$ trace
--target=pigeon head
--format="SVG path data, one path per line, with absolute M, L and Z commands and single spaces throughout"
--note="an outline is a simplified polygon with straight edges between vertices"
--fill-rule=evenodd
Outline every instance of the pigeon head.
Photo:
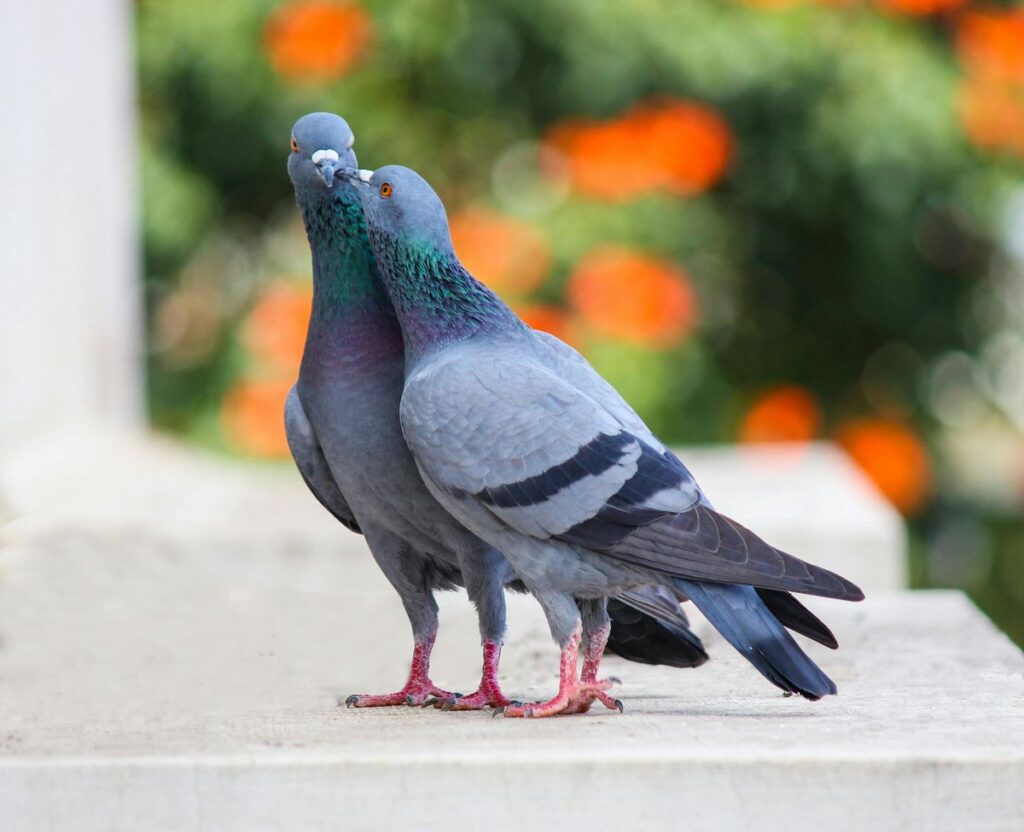
M 319 112 L 305 115 L 296 122 L 292 130 L 288 163 L 288 172 L 297 193 L 308 197 L 330 192 L 334 185 L 337 174 L 346 174 L 356 169 L 356 158 L 352 149 L 354 142 L 354 134 L 345 120 L 335 114 Z M 342 181 L 347 181 L 343 175 Z
M 413 170 L 399 165 L 390 165 L 372 171 L 359 171 L 358 176 L 365 186 L 360 192 L 368 226 L 372 235 L 389 238 L 396 243 L 430 247 L 445 252 L 451 251 L 452 246 L 447 216 L 441 200 L 426 180 Z
M 488 288 L 473 277 L 458 259 L 453 247 L 446 213 L 440 198 L 426 181 L 413 170 L 400 166 L 386 166 L 373 171 L 359 171 L 351 175 L 357 185 L 370 240 L 381 278 L 402 326 L 407 369 L 438 344 L 479 335 L 523 333 L 523 325 L 511 310 Z

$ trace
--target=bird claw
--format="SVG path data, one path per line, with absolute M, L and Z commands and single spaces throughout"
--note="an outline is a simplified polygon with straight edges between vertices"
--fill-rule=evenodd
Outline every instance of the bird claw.
M 496 706 L 491 709 L 491 717 L 504 716 L 505 712 L 508 708 L 515 708 L 522 707 L 523 702 L 516 700 L 510 700 L 507 706 Z
M 622 700 L 613 698 L 604 692 L 612 684 L 611 680 L 606 679 L 588 683 L 578 683 L 572 691 L 562 692 L 553 699 L 546 702 L 538 702 L 525 705 L 521 703 L 513 703 L 501 712 L 507 717 L 532 718 L 540 718 L 558 715 L 578 715 L 587 713 L 595 702 L 599 702 L 609 709 L 624 713 L 624 704 Z
M 437 701 L 445 701 L 454 696 L 447 691 L 432 685 L 429 680 L 424 684 L 416 684 L 408 685 L 397 692 L 380 695 L 354 694 L 344 700 L 345 706 L 360 708 L 390 706 L 425 706 Z M 339 697 L 339 706 L 341 701 Z

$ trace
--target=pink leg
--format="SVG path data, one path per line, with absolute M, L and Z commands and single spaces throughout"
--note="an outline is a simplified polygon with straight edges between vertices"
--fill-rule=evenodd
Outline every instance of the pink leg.
M 609 709 L 623 711 L 623 702 L 608 695 L 605 691 L 611 686 L 620 682 L 615 676 L 605 680 L 598 680 L 597 675 L 610 632 L 610 624 L 606 624 L 590 634 L 586 648 L 580 682 L 580 695 L 577 702 L 566 712 L 583 713 L 588 711 L 595 700 L 599 701 Z
M 588 678 L 581 680 L 577 679 L 576 669 L 581 637 L 580 629 L 576 631 L 561 655 L 559 690 L 555 697 L 547 702 L 530 704 L 514 704 L 503 709 L 506 717 L 526 717 L 539 718 L 563 714 L 585 713 L 596 698 L 611 709 L 622 711 L 622 703 L 604 693 L 619 680 L 598 680 L 596 676 L 609 630 L 600 630 L 589 640 L 584 665 L 584 672 Z
M 497 672 L 501 653 L 501 645 L 492 641 L 485 641 L 483 647 L 483 668 L 481 681 L 478 690 L 463 697 L 453 697 L 440 705 L 444 710 L 477 710 L 486 707 L 503 707 L 511 704 L 501 691 L 497 676 Z
M 433 634 L 429 639 L 415 644 L 411 666 L 407 682 L 402 689 L 393 693 L 381 695 L 351 695 L 344 701 L 348 707 L 374 707 L 400 705 L 420 705 L 431 696 L 447 699 L 453 697 L 451 693 L 435 686 L 429 678 L 429 661 L 435 638 Z
M 569 705 L 572 698 L 578 689 L 577 662 L 581 637 L 581 633 L 578 628 L 563 651 L 560 660 L 560 677 L 559 690 L 555 697 L 546 702 L 511 705 L 504 709 L 504 716 L 509 717 L 526 717 L 539 718 L 553 716 L 563 712 Z

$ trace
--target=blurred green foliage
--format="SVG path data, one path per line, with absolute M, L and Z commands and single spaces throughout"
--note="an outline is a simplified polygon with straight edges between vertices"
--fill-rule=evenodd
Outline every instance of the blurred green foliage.
M 1024 556 L 1020 510 L 1024 464 L 1004 483 L 1019 490 L 995 500 L 964 485 L 963 455 L 948 450 L 966 430 L 1021 450 L 1022 413 L 1008 411 L 986 357 L 996 336 L 1020 337 L 1024 313 L 1005 299 L 1023 270 L 1006 239 L 1008 205 L 1021 186 L 1020 162 L 983 153 L 968 143 L 957 117 L 956 97 L 963 74 L 951 41 L 951 21 L 883 16 L 870 4 L 831 8 L 808 4 L 771 12 L 721 0 L 491 0 L 413 0 L 361 3 L 373 22 L 373 45 L 355 66 L 328 82 L 279 74 L 269 56 L 268 22 L 283 6 L 273 0 L 140 0 L 138 18 L 146 275 L 153 347 L 148 364 L 152 420 L 215 446 L 223 441 L 218 413 L 232 384 L 252 367 L 239 327 L 268 282 L 309 274 L 285 168 L 291 124 L 307 110 L 342 113 L 355 129 L 360 163 L 369 168 L 396 161 L 418 169 L 438 188 L 450 209 L 475 201 L 543 228 L 552 256 L 552 272 L 533 297 L 562 305 L 565 284 L 580 257 L 603 243 L 627 246 L 682 265 L 700 300 L 700 320 L 694 335 L 667 349 L 603 338 L 587 341 L 586 352 L 669 442 L 732 441 L 754 397 L 773 384 L 796 384 L 810 392 L 824 415 L 816 432 L 825 437 L 852 417 L 883 416 L 911 426 L 931 454 L 935 500 L 914 518 L 916 580 L 924 584 L 965 585 L 1000 623 L 1024 641 Z M 721 114 L 735 139 L 728 173 L 715 188 L 687 197 L 651 193 L 619 204 L 550 189 L 536 163 L 539 144 L 554 126 L 573 118 L 611 119 L 654 95 L 698 101 Z M 966 376 L 936 373 L 958 354 L 968 362 Z

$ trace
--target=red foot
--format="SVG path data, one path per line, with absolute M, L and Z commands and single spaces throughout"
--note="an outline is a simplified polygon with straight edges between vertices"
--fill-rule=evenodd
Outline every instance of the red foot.
M 609 696 L 605 692 L 618 680 L 597 680 L 581 681 L 576 678 L 576 668 L 581 634 L 577 631 L 561 655 L 560 666 L 560 687 L 555 697 L 546 702 L 522 704 L 514 704 L 504 709 L 504 716 L 514 718 L 543 718 L 560 714 L 585 713 L 596 699 L 610 709 L 622 711 L 623 707 L 620 701 Z M 595 643 L 592 639 L 588 647 L 588 660 Z M 593 668 L 595 675 L 597 666 Z M 583 671 L 587 672 L 586 664 Z
M 618 683 L 618 679 L 613 677 L 608 679 L 595 681 L 594 683 L 580 683 L 575 694 L 570 700 L 569 704 L 563 713 L 568 714 L 587 713 L 595 701 L 599 701 L 610 710 L 618 710 L 621 714 L 624 710 L 624 706 L 621 700 L 608 695 L 606 691 Z
M 587 713 L 595 700 L 599 701 L 609 709 L 623 711 L 623 705 L 621 701 L 607 695 L 606 691 L 615 684 L 619 684 L 620 680 L 612 676 L 605 680 L 598 680 L 597 675 L 610 632 L 610 624 L 607 624 L 589 635 L 580 680 L 580 690 L 577 700 L 571 703 L 565 713 Z
M 453 698 L 454 694 L 434 686 L 429 677 L 429 660 L 434 641 L 433 635 L 428 640 L 416 643 L 414 650 L 408 681 L 402 689 L 393 693 L 378 695 L 351 695 L 345 701 L 346 706 L 359 708 L 404 705 L 422 705 L 428 698 L 435 697 L 442 699 Z
M 483 646 L 483 671 L 480 685 L 477 691 L 463 697 L 453 697 L 439 705 L 443 710 L 477 710 L 487 707 L 501 708 L 510 705 L 511 701 L 505 697 L 501 690 L 497 677 L 497 671 L 500 658 L 501 645 L 491 641 L 486 641 Z
M 424 686 L 413 686 L 407 685 L 400 690 L 390 694 L 374 695 L 351 695 L 345 701 L 346 706 L 359 708 L 404 705 L 414 706 L 421 705 L 430 698 L 448 699 L 454 697 L 452 693 L 436 687 L 428 681 Z

